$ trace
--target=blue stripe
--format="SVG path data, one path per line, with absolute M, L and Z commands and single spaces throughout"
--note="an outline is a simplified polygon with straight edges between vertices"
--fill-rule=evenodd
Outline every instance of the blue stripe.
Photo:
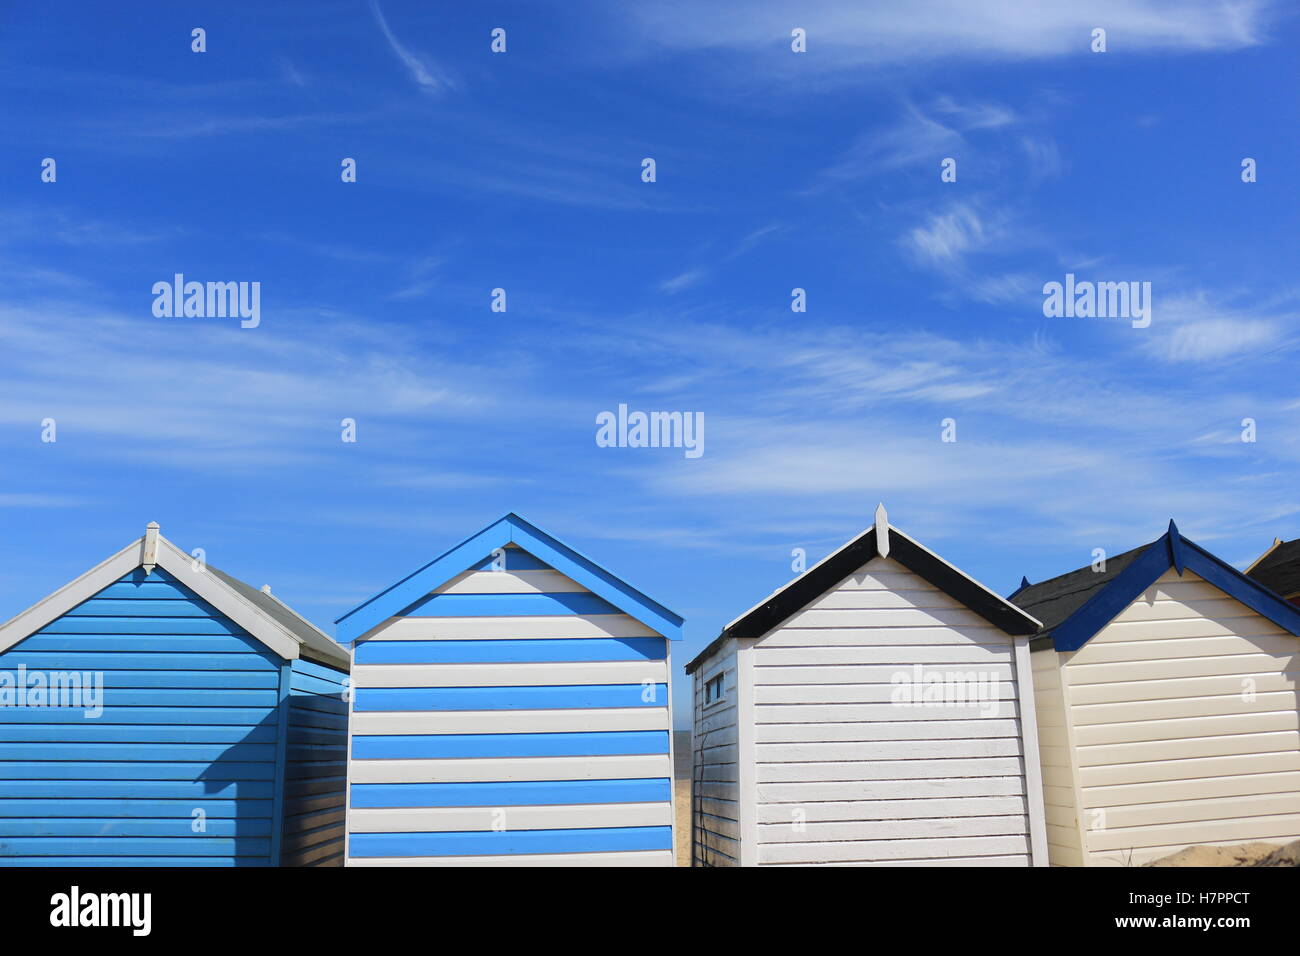
M 435 711 L 660 707 L 667 706 L 667 684 L 649 685 L 645 690 L 653 692 L 653 700 L 642 701 L 643 686 L 639 684 L 591 685 L 512 687 L 405 688 L 357 688 L 354 705 L 354 711 Z
M 377 640 L 363 642 L 356 649 L 357 664 L 432 663 L 517 663 L 661 660 L 666 659 L 666 640 L 660 637 L 634 638 L 489 640 L 389 641 Z
M 553 570 L 550 566 L 533 555 L 519 548 L 504 548 L 505 571 L 549 570 Z M 493 557 L 489 555 L 476 563 L 469 566 L 468 570 L 482 571 L 493 569 Z
M 669 748 L 668 731 L 646 731 L 642 732 L 596 732 L 499 734 L 354 736 L 352 755 L 358 759 L 428 759 L 449 758 L 580 756 L 666 754 Z
M 462 783 L 352 784 L 351 789 L 351 805 L 355 808 L 526 806 L 664 802 L 671 799 L 671 784 L 669 778 L 637 778 L 633 779 L 602 779 L 571 781 L 478 782 Z
M 672 848 L 671 826 L 553 830 L 483 831 L 436 833 L 353 833 L 349 838 L 350 854 L 355 857 L 413 857 L 417 856 L 502 855 L 667 850 Z
M 269 816 L 258 818 L 242 811 L 237 819 L 204 818 L 204 833 L 193 833 L 194 818 L 187 814 L 184 818 L 147 819 L 137 818 L 48 818 L 43 816 L 31 818 L 0 817 L 0 859 L 10 838 L 83 837 L 108 837 L 129 838 L 142 837 L 185 838 L 191 836 L 200 840 L 216 838 L 262 838 L 270 836 L 272 827 Z
M 52 856 L 62 854 L 82 854 L 93 853 L 102 857 L 134 857 L 144 855 L 191 857 L 259 857 L 262 864 L 268 862 L 269 840 L 260 837 L 242 838 L 214 838 L 192 833 L 170 838 L 146 837 L 133 838 L 109 837 L 96 838 L 86 837 L 73 838 L 41 837 L 9 838 L 4 840 L 0 860 L 6 860 L 10 856 Z M 114 862 L 124 866 L 120 859 Z
M 191 868 L 208 867 L 269 866 L 266 858 L 242 857 L 238 859 L 227 857 L 177 857 L 161 855 L 155 856 L 122 856 L 118 857 L 98 856 L 6 856 L 1 857 L 5 866 L 78 868 L 101 867 L 186 867 Z
M 201 808 L 208 819 L 270 818 L 274 801 L 249 799 L 242 796 L 237 800 L 193 799 L 156 799 L 142 798 L 70 799 L 66 797 L 55 800 L 33 799 L 0 799 L 0 818 L 43 817 L 86 818 L 92 817 L 123 818 L 178 819 L 189 825 L 193 820 L 193 810 Z M 195 794 L 201 793 L 201 784 L 195 784 Z
M 622 613 L 616 607 L 594 594 L 583 592 L 560 592 L 556 593 L 492 594 L 434 594 L 423 597 L 399 613 L 398 616 L 415 617 L 507 616 L 587 615 L 616 614 Z

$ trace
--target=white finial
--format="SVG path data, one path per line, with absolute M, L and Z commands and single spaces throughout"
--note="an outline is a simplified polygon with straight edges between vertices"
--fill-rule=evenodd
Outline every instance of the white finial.
M 889 539 L 889 529 L 888 516 L 883 503 L 879 503 L 875 513 L 875 529 L 877 550 L 880 557 L 884 558 L 888 556 L 890 548 Z
M 141 563 L 147 577 L 157 565 L 157 558 L 159 527 L 158 522 L 150 522 L 147 526 L 145 535 L 143 540 L 142 559 Z
M 272 593 L 271 586 L 268 584 L 264 584 L 260 589 L 262 593 L 269 595 Z

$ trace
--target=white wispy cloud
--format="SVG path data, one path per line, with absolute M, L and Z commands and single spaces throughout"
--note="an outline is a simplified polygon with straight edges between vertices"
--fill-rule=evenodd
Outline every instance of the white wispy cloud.
M 636 22 L 637 35 L 663 48 L 678 50 L 726 50 L 761 56 L 771 63 L 769 73 L 802 69 L 825 73 L 898 64 L 925 63 L 951 59 L 1007 60 L 1090 55 L 1091 30 L 1100 25 L 1128 51 L 1160 50 L 1191 51 L 1239 49 L 1263 42 L 1273 5 L 1262 0 L 1111 0 L 1087 5 L 1069 2 L 1023 3 L 1012 0 L 879 0 L 868 5 L 844 0 L 812 0 L 794 7 L 781 0 L 759 0 L 746 4 L 744 15 L 686 0 L 666 0 L 661 3 L 632 5 L 622 11 Z M 807 53 L 797 56 L 788 50 L 793 27 L 807 30 Z
M 904 247 L 925 265 L 948 269 L 961 266 L 969 253 L 985 247 L 993 237 L 994 230 L 969 202 L 956 202 L 941 212 L 928 215 L 924 223 L 911 229 L 903 238 Z
M 1203 363 L 1267 352 L 1290 342 L 1300 310 L 1283 311 L 1268 307 L 1242 307 L 1216 303 L 1205 290 L 1167 298 L 1155 297 L 1154 314 L 1145 347 L 1148 353 L 1167 362 L 1180 363 Z
M 400 42 L 391 30 L 383 13 L 376 0 L 371 0 L 370 7 L 375 20 L 393 52 L 406 68 L 414 82 L 424 91 L 430 93 L 441 93 L 451 88 L 452 84 L 448 76 L 433 62 L 422 58 L 411 51 Z

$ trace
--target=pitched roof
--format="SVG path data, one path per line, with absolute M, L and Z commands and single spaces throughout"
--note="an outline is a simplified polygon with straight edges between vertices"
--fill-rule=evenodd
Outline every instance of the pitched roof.
M 212 573 L 293 633 L 302 641 L 301 656 L 345 670 L 350 669 L 350 656 L 348 650 L 326 635 L 271 593 L 258 589 L 208 564 L 207 571 Z
M 1036 633 L 1040 626 L 1037 619 L 948 563 L 888 522 L 882 505 L 877 512 L 877 523 L 725 626 L 717 638 L 686 665 L 686 673 L 692 673 L 729 638 L 750 638 L 762 636 L 877 556 L 886 556 L 898 562 L 1008 634 L 1019 635 Z M 878 529 L 884 542 L 878 547 Z
M 1044 626 L 1035 639 L 1043 639 L 1049 637 L 1053 628 L 1071 616 L 1096 593 L 1129 566 L 1149 545 L 1145 545 L 1106 559 L 1103 571 L 1097 571 L 1090 565 L 1035 584 L 1026 584 L 1010 596 L 1010 600 L 1039 619 Z
M 136 569 L 160 567 L 258 641 L 287 661 L 305 656 L 345 671 L 350 668 L 347 652 L 278 600 L 210 566 L 194 567 L 193 559 L 159 534 L 158 526 L 151 522 L 145 534 L 76 579 L 68 583 L 0 626 L 0 652 L 8 649 Z
M 1172 567 L 1180 576 L 1187 568 L 1214 586 L 1290 632 L 1300 636 L 1300 611 L 1259 583 L 1180 534 L 1172 519 L 1165 534 L 1151 543 L 1106 560 L 1106 571 L 1096 572 L 1089 566 L 1031 585 L 1026 582 L 1010 599 L 1043 620 L 1043 627 L 1031 644 L 1036 650 L 1048 645 L 1059 651 L 1073 651 L 1083 646 Z
M 1300 538 L 1277 543 L 1264 554 L 1247 572 L 1249 576 L 1283 597 L 1290 598 L 1300 593 Z
M 585 556 L 513 513 L 508 513 L 388 588 L 349 611 L 336 620 L 338 640 L 343 643 L 353 642 L 496 550 L 514 544 L 562 573 L 605 601 L 669 639 L 680 639 L 683 619 Z

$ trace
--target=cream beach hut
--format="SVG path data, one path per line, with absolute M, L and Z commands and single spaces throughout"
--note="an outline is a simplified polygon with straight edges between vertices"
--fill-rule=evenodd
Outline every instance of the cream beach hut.
M 1182 536 L 1172 521 L 1166 534 L 1150 544 L 1047 581 L 1023 585 L 1011 599 L 1045 624 L 1032 653 L 1050 859 L 1054 865 L 1140 865 L 1196 844 L 1290 841 L 1300 837 L 1300 713 L 1297 708 L 1297 677 L 1300 672 L 1300 609 Z

